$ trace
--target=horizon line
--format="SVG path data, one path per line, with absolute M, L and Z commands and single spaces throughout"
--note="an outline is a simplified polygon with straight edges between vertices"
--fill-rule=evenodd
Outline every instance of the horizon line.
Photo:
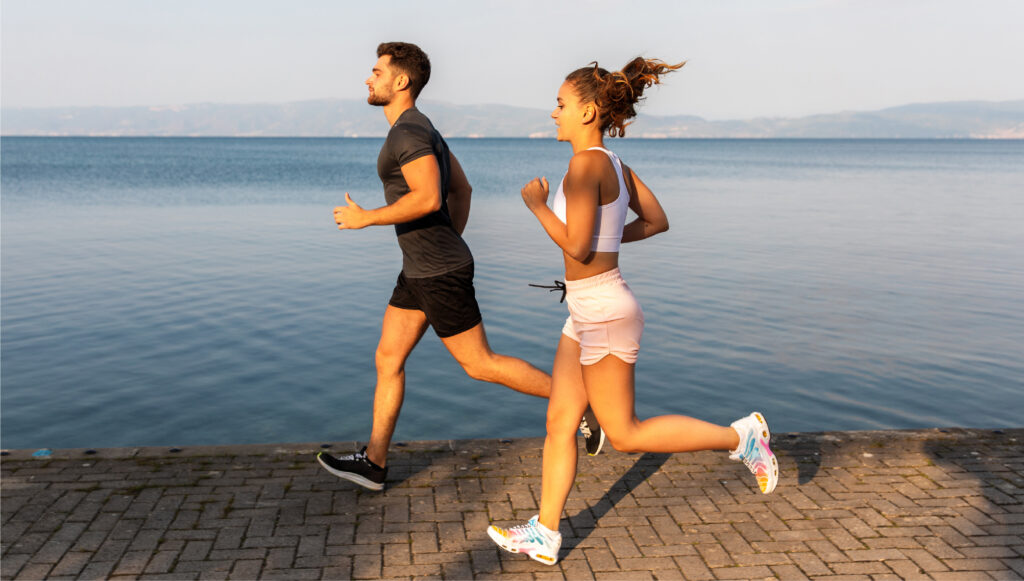
M 244 107 L 269 106 L 281 106 L 305 103 L 328 102 L 354 102 L 365 103 L 365 99 L 325 97 L 318 98 L 271 102 L 233 102 L 201 101 L 177 104 L 121 105 L 102 105 L 0 106 L 0 111 L 33 111 L 71 109 L 143 109 L 155 112 L 171 111 L 176 112 L 189 108 L 205 106 Z M 1015 99 L 1000 100 L 968 99 L 960 100 L 911 102 L 871 109 L 844 109 L 821 113 L 811 113 L 797 116 L 771 115 L 764 115 L 748 117 L 706 118 L 699 115 L 682 113 L 674 114 L 645 114 L 643 118 L 657 118 L 690 117 L 716 123 L 736 121 L 801 119 L 812 117 L 856 113 L 869 113 L 916 106 L 972 104 L 1001 104 L 1024 103 L 1024 97 Z M 419 103 L 428 104 L 437 104 L 456 108 L 467 107 L 503 107 L 526 110 L 544 111 L 544 108 L 498 103 L 486 103 L 460 104 L 442 100 L 422 99 Z

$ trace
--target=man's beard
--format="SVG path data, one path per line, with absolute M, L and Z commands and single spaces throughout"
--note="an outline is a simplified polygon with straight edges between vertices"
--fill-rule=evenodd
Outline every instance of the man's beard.
M 375 106 L 385 106 L 389 105 L 392 99 L 392 95 L 381 95 L 375 92 L 371 92 L 368 96 L 367 100 L 368 104 Z

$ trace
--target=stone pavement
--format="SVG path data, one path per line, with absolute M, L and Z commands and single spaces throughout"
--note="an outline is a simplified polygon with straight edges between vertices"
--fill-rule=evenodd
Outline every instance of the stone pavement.
M 1024 579 L 1024 430 L 946 430 L 773 434 L 773 447 L 780 459 L 782 479 L 774 495 L 760 495 L 748 470 L 722 453 L 625 454 L 614 451 L 580 459 L 578 483 L 567 505 L 561 561 L 553 567 L 498 550 L 484 533 L 488 523 L 514 524 L 538 512 L 541 439 L 417 442 L 393 448 L 387 492 L 375 494 L 325 473 L 313 460 L 319 445 L 60 450 L 40 459 L 31 450 L 9 451 L 2 457 L 2 551 L 2 579 L 473 579 Z M 330 446 L 335 453 L 354 449 L 353 442 Z

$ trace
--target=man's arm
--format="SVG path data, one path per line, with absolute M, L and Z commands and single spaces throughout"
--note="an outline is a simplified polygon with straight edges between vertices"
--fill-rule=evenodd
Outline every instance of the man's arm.
M 441 205 L 440 188 L 440 172 L 436 159 L 433 155 L 425 155 L 401 166 L 402 175 L 410 188 L 409 192 L 393 203 L 379 208 L 369 210 L 359 207 L 346 192 L 346 206 L 339 206 L 334 209 L 334 216 L 339 229 L 359 229 L 372 225 L 391 225 L 413 221 L 440 209 Z
M 454 154 L 449 153 L 450 157 L 450 173 L 447 204 L 452 224 L 455 230 L 461 235 L 466 227 L 470 211 L 472 188 L 462 168 Z

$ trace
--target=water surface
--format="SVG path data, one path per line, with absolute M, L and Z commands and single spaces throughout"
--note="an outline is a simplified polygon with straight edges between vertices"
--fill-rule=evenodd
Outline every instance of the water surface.
M 383 311 L 402 261 L 391 228 L 337 232 L 330 212 L 347 191 L 366 207 L 384 203 L 375 168 L 380 139 L 174 139 L 6 138 L 2 139 L 2 444 L 6 448 L 216 444 L 350 440 L 368 437 L 374 380 L 373 355 Z M 670 232 L 623 248 L 622 269 L 645 309 L 647 324 L 637 374 L 637 410 L 642 417 L 672 411 L 725 424 L 755 408 L 766 413 L 775 431 L 1019 425 L 1024 406 L 1024 197 L 1024 141 L 633 140 L 609 143 L 658 194 L 670 217 Z M 557 182 L 569 159 L 569 147 L 549 141 L 451 139 L 476 189 L 467 237 L 477 261 L 477 291 L 492 347 L 549 369 L 566 309 L 551 295 L 526 285 L 560 278 L 560 254 L 519 200 L 519 187 L 537 174 Z M 407 395 L 396 439 L 538 436 L 543 433 L 545 402 L 467 378 L 430 331 L 409 362 Z

